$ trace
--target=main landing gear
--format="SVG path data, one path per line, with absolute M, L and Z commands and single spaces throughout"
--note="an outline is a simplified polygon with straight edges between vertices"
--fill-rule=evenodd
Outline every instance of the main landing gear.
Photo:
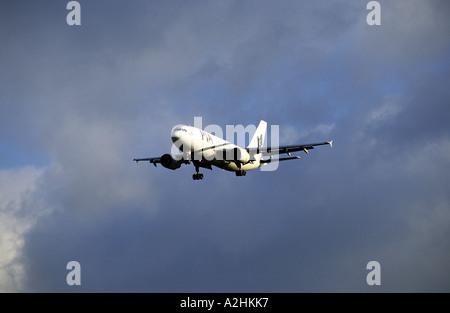
M 193 174 L 193 180 L 203 180 L 203 174 L 201 173 L 199 173 L 199 166 L 195 165 L 197 166 L 195 166 L 196 174 Z
M 196 173 L 198 174 L 193 174 L 193 180 L 202 180 L 203 178 L 203 174 L 201 173 Z
M 246 176 L 246 171 L 244 170 L 240 170 L 235 172 L 236 176 Z

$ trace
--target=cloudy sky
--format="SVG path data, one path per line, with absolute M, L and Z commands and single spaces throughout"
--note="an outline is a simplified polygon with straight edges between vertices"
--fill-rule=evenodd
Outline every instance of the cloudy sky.
M 381 26 L 369 26 L 366 21 L 368 1 L 255 1 L 81 1 L 81 26 L 67 26 L 67 1 L 8 1 L 0 3 L 0 292 L 310 292 L 373 292 L 450 291 L 450 106 L 450 76 L 449 1 L 412 0 L 381 1 Z M 280 144 L 306 143 L 333 139 L 333 148 L 321 147 L 298 160 L 282 163 L 276 172 L 251 171 L 244 178 L 218 169 L 204 171 L 204 181 L 192 181 L 193 167 L 189 165 L 175 171 L 131 161 L 136 157 L 159 156 L 171 150 L 170 129 L 177 123 L 193 124 L 195 115 L 203 117 L 203 125 L 257 125 L 261 118 L 280 127 Z M 71 260 L 81 263 L 81 286 L 66 285 L 67 265 Z M 366 264 L 377 260 L 381 266 L 381 286 L 368 286 Z

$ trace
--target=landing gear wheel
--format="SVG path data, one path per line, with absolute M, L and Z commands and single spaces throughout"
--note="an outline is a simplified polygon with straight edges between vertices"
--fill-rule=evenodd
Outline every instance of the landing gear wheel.
M 197 174 L 193 174 L 193 180 L 202 180 L 204 176 L 202 175 L 204 174 L 198 173 Z
M 244 170 L 240 170 L 235 172 L 236 174 L 236 176 L 246 176 L 246 171 Z

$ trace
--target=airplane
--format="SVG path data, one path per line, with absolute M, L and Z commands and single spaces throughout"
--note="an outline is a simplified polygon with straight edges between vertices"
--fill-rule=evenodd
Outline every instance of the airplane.
M 202 180 L 204 176 L 199 172 L 200 168 L 205 168 L 211 170 L 213 165 L 224 170 L 235 172 L 236 176 L 246 176 L 246 172 L 252 170 L 259 168 L 273 162 L 300 159 L 300 156 L 291 156 L 292 152 L 302 151 L 306 153 L 310 150 L 317 146 L 326 145 L 332 146 L 332 141 L 321 142 L 317 143 L 269 147 L 263 147 L 267 128 L 267 122 L 261 120 L 248 146 L 243 148 L 207 132 L 195 127 L 184 125 L 178 125 L 174 126 L 171 132 L 171 138 L 174 144 L 182 154 L 174 156 L 171 154 L 165 154 L 160 157 L 142 158 L 136 158 L 132 160 L 137 163 L 143 161 L 147 161 L 156 167 L 158 163 L 164 167 L 173 170 L 180 168 L 182 164 L 188 164 L 193 163 L 196 172 L 193 176 L 193 180 Z M 273 156 L 278 156 L 286 153 L 288 157 L 279 157 L 273 158 Z

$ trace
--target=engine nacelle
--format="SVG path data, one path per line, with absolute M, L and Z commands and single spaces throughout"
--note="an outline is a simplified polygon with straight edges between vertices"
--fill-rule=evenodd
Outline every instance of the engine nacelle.
M 250 160 L 250 156 L 247 150 L 237 147 L 236 148 L 223 150 L 223 160 L 234 162 L 238 162 L 244 164 L 248 163 Z
M 169 154 L 164 154 L 161 158 L 161 165 L 166 168 L 173 170 L 180 168 L 182 164 L 182 160 L 176 160 Z

